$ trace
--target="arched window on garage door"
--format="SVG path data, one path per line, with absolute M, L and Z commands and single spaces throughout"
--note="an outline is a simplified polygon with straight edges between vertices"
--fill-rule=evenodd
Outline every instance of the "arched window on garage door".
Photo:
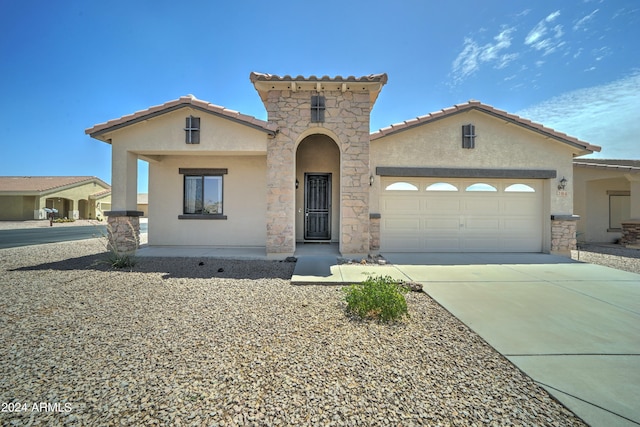
M 455 192 L 459 191 L 457 187 L 452 184 L 445 182 L 438 182 L 430 185 L 426 188 L 426 191 L 436 191 Z
M 386 186 L 385 189 L 387 191 L 418 191 L 418 187 L 416 185 L 406 182 L 395 182 L 391 184 Z
M 465 191 L 470 192 L 497 192 L 497 188 L 489 184 L 479 182 L 468 186 Z
M 505 192 L 535 192 L 535 189 L 528 185 L 520 183 L 510 185 L 504 189 Z

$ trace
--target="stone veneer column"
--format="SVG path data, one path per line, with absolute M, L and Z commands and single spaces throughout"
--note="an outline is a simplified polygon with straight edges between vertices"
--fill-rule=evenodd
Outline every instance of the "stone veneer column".
M 571 257 L 571 251 L 576 249 L 577 242 L 576 235 L 577 221 L 581 218 L 576 215 L 552 215 L 551 228 L 551 253 Z
M 622 236 L 620 241 L 621 245 L 626 246 L 634 246 L 640 245 L 640 219 L 631 219 L 622 222 Z
M 370 234 L 369 201 L 370 189 L 369 179 L 370 175 L 369 158 L 369 125 L 370 101 L 368 93 L 348 93 L 343 94 L 342 98 L 334 110 L 330 112 L 335 131 L 341 139 L 341 220 L 340 251 L 345 255 L 365 255 L 369 253 L 370 247 Z
M 138 249 L 140 240 L 140 228 L 139 217 L 143 215 L 143 212 L 137 211 L 108 211 L 104 213 L 108 217 L 107 224 L 109 249 L 120 254 L 133 254 Z
M 375 252 L 379 251 L 380 247 L 380 227 L 381 215 L 373 213 L 374 214 L 370 214 L 370 241 L 369 248 L 371 252 Z
M 370 96 L 368 92 L 359 93 L 335 91 L 321 91 L 326 98 L 325 121 L 321 123 L 311 123 L 310 112 L 312 91 L 271 90 L 265 103 L 270 121 L 278 125 L 279 133 L 267 143 L 267 254 L 275 256 L 279 254 L 293 254 L 295 247 L 295 192 L 296 144 L 304 134 L 311 135 L 309 128 L 319 128 L 318 133 L 334 134 L 341 154 L 341 188 L 337 190 L 341 193 L 340 226 L 340 252 L 346 255 L 364 255 L 369 253 L 369 128 Z
M 283 255 L 293 255 L 295 248 L 295 143 L 289 136 L 288 132 L 280 132 L 275 138 L 268 140 L 267 149 L 267 202 L 266 225 L 267 229 L 266 248 L 267 254 L 274 256 Z

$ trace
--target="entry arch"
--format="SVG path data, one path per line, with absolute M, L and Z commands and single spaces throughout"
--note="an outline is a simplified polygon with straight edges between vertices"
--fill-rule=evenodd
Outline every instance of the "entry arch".
M 334 133 L 318 127 L 323 132 L 314 132 L 312 128 L 303 133 L 297 142 L 295 154 L 295 174 L 296 178 L 295 203 L 295 230 L 297 242 L 316 241 L 340 242 L 341 194 L 341 151 Z

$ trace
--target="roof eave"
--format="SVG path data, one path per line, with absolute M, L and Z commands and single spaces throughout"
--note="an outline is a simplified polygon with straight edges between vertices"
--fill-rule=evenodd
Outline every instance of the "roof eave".
M 191 108 L 197 110 L 247 126 L 266 133 L 271 136 L 275 135 L 277 131 L 277 126 L 271 123 L 265 122 L 250 116 L 241 115 L 247 117 L 250 121 L 235 117 L 231 114 L 226 114 L 212 110 L 194 103 L 191 98 L 186 97 L 176 101 L 170 102 L 166 104 L 175 104 L 162 107 L 151 107 L 149 112 L 137 115 L 134 113 L 130 119 L 119 121 L 119 123 L 117 118 L 111 126 L 108 122 L 86 129 L 85 133 L 91 137 L 111 144 L 111 140 L 104 135 L 131 125 L 141 122 L 184 108 Z

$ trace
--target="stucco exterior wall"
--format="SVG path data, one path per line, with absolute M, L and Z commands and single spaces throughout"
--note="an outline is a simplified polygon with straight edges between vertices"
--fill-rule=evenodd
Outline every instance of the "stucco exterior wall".
M 19 220 L 26 220 L 33 219 L 34 211 L 34 196 L 0 196 L 0 220 L 10 220 L 14 221 Z
M 184 107 L 114 131 L 105 136 L 111 138 L 113 145 L 125 145 L 128 151 L 144 154 L 166 155 L 205 152 L 215 152 L 219 154 L 265 154 L 267 137 L 266 133 L 243 124 L 190 107 Z M 200 144 L 185 144 L 185 119 L 191 115 L 200 118 Z
M 573 181 L 572 148 L 562 143 L 546 138 L 541 135 L 480 112 L 471 110 L 371 141 L 371 169 L 373 174 L 377 166 L 428 167 L 509 169 L 552 169 L 557 171 L 557 179 L 548 179 L 545 186 L 548 213 L 558 215 L 573 215 L 573 208 L 571 184 Z M 474 149 L 461 149 L 461 126 L 470 123 L 475 125 L 476 140 Z M 379 213 L 380 180 L 377 176 L 371 190 L 371 213 Z M 564 176 L 569 184 L 565 192 L 557 192 L 557 181 Z
M 305 138 L 298 146 L 296 154 L 296 178 L 299 182 L 299 186 L 295 193 L 296 197 L 296 241 L 300 242 L 304 240 L 304 194 L 305 172 L 320 173 L 332 173 L 332 206 L 331 229 L 331 241 L 335 242 L 339 241 L 340 229 L 339 230 L 340 210 L 340 152 L 335 142 L 327 136 L 315 134 Z
M 265 246 L 266 239 L 265 224 L 266 200 L 266 156 L 166 156 L 161 162 L 149 163 L 149 245 L 181 245 L 243 247 L 252 246 Z M 195 219 L 177 219 L 183 212 L 184 176 L 178 172 L 180 168 L 228 168 L 228 173 L 223 176 L 223 214 L 227 216 L 227 220 Z
M 268 136 L 265 132 L 225 118 L 219 117 L 191 107 L 184 107 L 111 132 L 103 136 L 111 139 L 112 149 L 112 210 L 137 210 L 137 158 L 143 158 L 151 163 L 163 161 L 163 156 L 182 155 L 202 156 L 215 155 L 265 155 Z M 186 118 L 191 115 L 200 118 L 200 144 L 186 144 L 184 131 Z

